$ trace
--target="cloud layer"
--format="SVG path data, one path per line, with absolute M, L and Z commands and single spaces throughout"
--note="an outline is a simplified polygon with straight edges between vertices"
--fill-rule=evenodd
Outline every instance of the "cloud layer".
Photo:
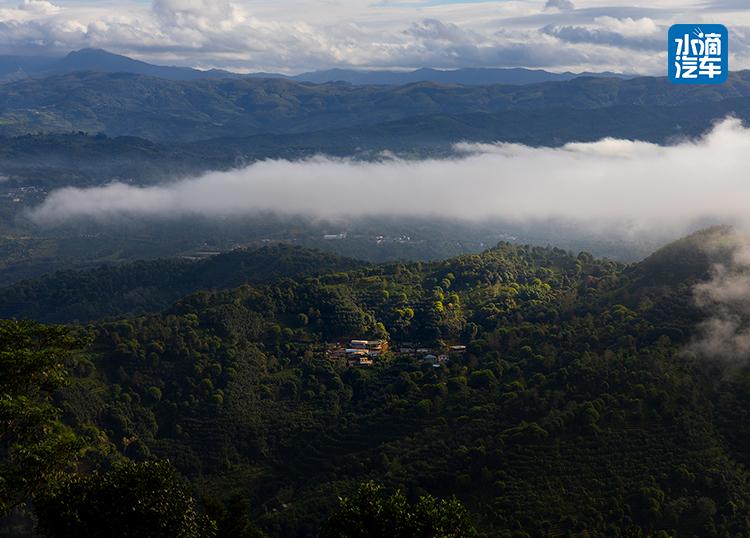
M 722 22 L 730 26 L 732 68 L 748 67 L 748 29 L 750 25 L 750 4 L 723 0 L 686 2 L 661 0 L 658 7 L 626 7 L 613 0 L 531 0 L 500 1 L 418 0 L 402 2 L 383 0 L 277 0 L 259 3 L 248 0 L 133 0 L 79 0 L 71 3 L 55 0 L 0 0 L 0 53 L 59 53 L 86 47 L 98 47 L 161 63 L 253 71 L 270 70 L 293 72 L 337 66 L 391 68 L 491 66 L 518 66 L 565 70 L 609 70 L 633 73 L 662 74 L 666 60 L 663 48 L 667 27 L 674 22 Z
M 607 139 L 592 143 L 572 143 L 559 148 L 535 148 L 514 144 L 463 144 L 456 147 L 460 157 L 417 161 L 392 158 L 369 162 L 321 157 L 298 161 L 274 160 L 259 162 L 242 169 L 214 173 L 157 186 L 141 187 L 117 183 L 89 189 L 66 188 L 52 192 L 31 214 L 38 222 L 52 224 L 78 217 L 106 219 L 113 217 L 166 217 L 192 214 L 213 217 L 247 214 L 262 211 L 325 217 L 384 215 L 411 216 L 439 216 L 464 219 L 498 218 L 523 221 L 552 218 L 619 226 L 624 222 L 643 230 L 668 227 L 683 228 L 698 219 L 720 219 L 726 222 L 744 222 L 748 217 L 747 206 L 750 194 L 746 173 L 746 158 L 750 151 L 750 131 L 732 118 L 717 125 L 703 139 L 665 146 L 629 140 Z

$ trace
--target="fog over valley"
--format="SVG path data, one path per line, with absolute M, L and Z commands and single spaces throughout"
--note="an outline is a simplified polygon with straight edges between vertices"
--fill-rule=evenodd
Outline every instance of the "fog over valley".
M 516 144 L 457 144 L 458 158 L 412 159 L 387 156 L 371 162 L 321 156 L 298 160 L 264 160 L 243 168 L 148 186 L 137 186 L 114 182 L 99 187 L 54 189 L 43 202 L 29 211 L 34 221 L 47 227 L 84 217 L 100 220 L 147 217 L 161 219 L 192 215 L 213 218 L 268 212 L 328 219 L 373 216 L 434 217 L 474 221 L 500 219 L 521 224 L 555 219 L 625 237 L 658 233 L 663 237 L 682 233 L 699 223 L 715 221 L 744 225 L 747 219 L 746 202 L 750 193 L 743 166 L 750 148 L 750 129 L 731 117 L 719 122 L 703 136 L 666 146 L 637 141 L 608 138 L 589 143 L 569 143 L 557 148 L 533 147 Z

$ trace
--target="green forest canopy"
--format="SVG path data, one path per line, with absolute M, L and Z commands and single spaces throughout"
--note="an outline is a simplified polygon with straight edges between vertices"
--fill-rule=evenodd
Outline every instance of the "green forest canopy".
M 747 407 L 750 377 L 742 362 L 729 370 L 684 351 L 704 315 L 692 301 L 692 286 L 709 275 L 712 260 L 700 246 L 728 232 L 715 228 L 666 247 L 638 265 L 627 266 L 555 249 L 502 244 L 483 253 L 432 263 L 388 264 L 194 293 L 161 313 L 95 323 L 74 329 L 92 345 L 70 365 L 71 381 L 54 393 L 60 423 L 76 431 L 86 424 L 101 430 L 117 455 L 138 462 L 169 460 L 190 483 L 195 498 L 243 499 L 253 526 L 272 536 L 309 536 L 318 534 L 343 497 L 352 498 L 360 484 L 373 480 L 414 502 L 428 494 L 461 500 L 480 535 L 697 536 L 740 536 L 750 532 Z M 468 351 L 439 368 L 396 352 L 380 358 L 372 368 L 352 368 L 325 355 L 322 343 L 351 337 L 380 335 L 433 347 L 464 342 Z

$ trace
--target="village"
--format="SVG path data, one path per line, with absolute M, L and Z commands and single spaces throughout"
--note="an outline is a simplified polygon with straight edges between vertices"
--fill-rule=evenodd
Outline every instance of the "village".
M 428 363 L 437 368 L 447 363 L 451 358 L 464 354 L 467 346 L 461 345 L 447 345 L 439 347 L 424 347 L 412 342 L 403 342 L 391 345 L 387 340 L 379 339 L 372 340 L 362 339 L 352 339 L 347 342 L 329 342 L 325 344 L 325 353 L 327 358 L 333 361 L 345 361 L 349 367 L 371 367 L 386 355 L 412 358 L 422 363 Z
M 27 204 L 36 203 L 44 199 L 47 194 L 46 189 L 35 186 L 14 186 L 0 192 L 0 199 L 16 204 Z M 8 179 L 4 176 L 0 176 L 0 182 Z

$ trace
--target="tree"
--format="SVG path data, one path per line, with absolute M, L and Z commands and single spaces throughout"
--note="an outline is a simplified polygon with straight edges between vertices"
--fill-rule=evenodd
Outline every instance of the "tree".
M 67 378 L 66 362 L 84 345 L 65 328 L 43 326 L 32 322 L 0 320 L 0 513 L 5 513 L 21 502 L 55 484 L 72 468 L 86 446 L 85 442 L 60 421 L 60 412 L 51 401 L 53 392 L 64 384 Z
M 146 537 L 151 538 L 209 538 L 215 535 L 215 524 L 197 510 L 195 502 L 186 483 L 178 477 L 174 468 L 166 461 L 137 463 L 127 461 L 115 464 L 109 472 L 84 475 L 80 474 L 70 475 L 55 488 L 37 500 L 35 510 L 39 521 L 38 526 L 41 535 L 51 538 L 71 538 L 84 536 L 94 538 Z
M 203 503 L 206 513 L 212 520 L 216 522 L 217 527 L 216 538 L 262 538 L 266 536 L 263 532 L 258 529 L 250 519 L 250 511 L 249 502 L 243 497 L 239 495 L 234 495 L 224 502 L 218 498 L 212 497 L 207 497 L 203 499 Z
M 476 531 L 463 504 L 455 498 L 444 500 L 438 500 L 429 495 L 422 496 L 415 504 L 410 504 L 400 490 L 387 498 L 383 492 L 383 487 L 373 482 L 366 482 L 360 486 L 354 497 L 341 499 L 339 509 L 326 522 L 320 534 L 320 538 L 461 538 L 477 536 Z

